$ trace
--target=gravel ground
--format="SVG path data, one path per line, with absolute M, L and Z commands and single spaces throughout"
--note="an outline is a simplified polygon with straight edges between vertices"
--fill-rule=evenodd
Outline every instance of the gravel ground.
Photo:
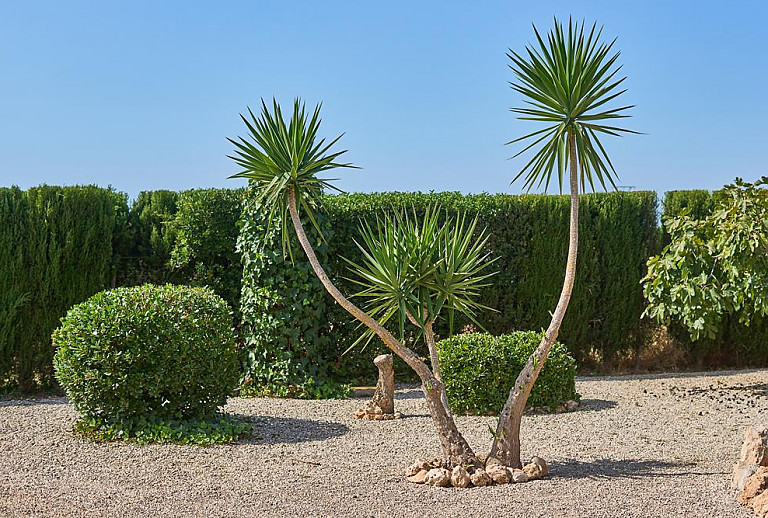
M 527 416 L 523 423 L 523 456 L 540 455 L 550 463 L 549 478 L 524 484 L 467 489 L 443 489 L 406 483 L 403 470 L 416 457 L 438 455 L 439 449 L 423 399 L 415 388 L 398 390 L 396 405 L 406 418 L 384 422 L 356 421 L 351 415 L 365 400 L 313 401 L 267 399 L 231 399 L 226 410 L 251 417 L 259 438 L 235 445 L 211 447 L 164 445 L 141 447 L 129 444 L 90 444 L 73 435 L 71 429 L 76 417 L 72 407 L 62 398 L 0 401 L 0 516 L 251 516 L 481 516 L 500 515 L 534 517 L 749 517 L 752 513 L 737 505 L 729 489 L 730 469 L 736 458 L 745 426 L 768 423 L 768 370 L 702 374 L 583 378 L 576 382 L 583 404 L 580 410 L 565 414 Z M 484 453 L 488 448 L 493 417 L 462 417 L 457 422 L 476 451 Z

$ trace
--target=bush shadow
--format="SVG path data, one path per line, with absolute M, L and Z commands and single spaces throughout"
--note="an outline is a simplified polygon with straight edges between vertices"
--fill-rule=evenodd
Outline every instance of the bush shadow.
M 235 418 L 242 419 L 251 423 L 253 428 L 254 436 L 241 442 L 243 443 L 266 444 L 270 445 L 277 444 L 292 444 L 313 441 L 319 441 L 341 436 L 346 434 L 349 430 L 346 425 L 334 422 L 284 417 L 252 416 L 246 416 L 234 413 Z
M 46 397 L 42 398 L 16 399 L 6 399 L 0 398 L 0 407 L 34 406 L 43 405 L 66 405 L 70 402 L 64 397 Z
M 693 475 L 728 475 L 724 472 L 718 472 L 696 471 L 692 470 L 697 464 L 693 462 L 669 462 L 649 460 L 627 459 L 618 460 L 605 458 L 592 461 L 581 461 L 573 459 L 562 461 L 551 461 L 550 466 L 550 474 L 553 478 L 576 479 L 607 479 L 624 478 L 631 479 L 679 477 Z
M 600 411 L 607 410 L 615 408 L 618 404 L 614 401 L 597 399 L 581 399 L 580 404 L 577 411 Z

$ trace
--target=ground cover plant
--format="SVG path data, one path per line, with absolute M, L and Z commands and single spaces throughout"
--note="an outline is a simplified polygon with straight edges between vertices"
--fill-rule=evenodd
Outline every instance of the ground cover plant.
M 62 325 L 52 334 L 56 351 L 54 362 L 56 377 L 80 416 L 75 429 L 96 440 L 130 439 L 139 442 L 159 441 L 204 444 L 228 442 L 250 434 L 252 426 L 219 412 L 236 386 L 238 378 L 237 356 L 231 311 L 224 301 L 208 289 L 169 285 L 162 286 L 145 285 L 101 292 L 73 307 L 62 320 Z
M 512 87 L 528 98 L 533 107 L 516 110 L 525 118 L 552 124 L 513 142 L 534 138 L 520 153 L 545 142 L 520 173 L 528 187 L 549 182 L 556 173 L 561 186 L 568 163 L 571 204 L 569 251 L 564 286 L 550 326 L 512 388 L 500 417 L 489 456 L 505 466 L 521 468 L 519 436 L 520 421 L 531 389 L 555 341 L 573 288 L 578 240 L 579 185 L 613 182 L 613 167 L 598 137 L 598 133 L 617 135 L 626 130 L 607 125 L 607 120 L 623 117 L 627 107 L 608 109 L 603 106 L 624 92 L 618 89 L 624 79 L 616 79 L 618 53 L 611 54 L 613 44 L 600 43 L 601 30 L 569 23 L 567 35 L 557 20 L 546 44 L 535 30 L 540 46 L 538 50 L 528 49 L 529 62 L 513 51 L 510 55 L 518 80 Z M 309 115 L 298 98 L 287 122 L 277 102 L 273 101 L 271 111 L 263 101 L 260 115 L 241 116 L 248 130 L 248 138 L 230 139 L 236 150 L 232 158 L 242 170 L 232 176 L 249 179 L 269 217 L 268 224 L 279 224 L 284 252 L 292 255 L 288 227 L 289 221 L 314 272 L 334 300 L 379 338 L 419 376 L 428 407 L 441 442 L 444 467 L 478 466 L 482 464 L 456 427 L 453 416 L 444 398 L 444 385 L 433 369 L 375 318 L 361 309 L 340 292 L 323 268 L 305 231 L 300 211 L 322 237 L 316 214 L 321 212 L 321 195 L 324 188 L 336 189 L 329 179 L 317 176 L 331 169 L 356 167 L 338 159 L 346 151 L 331 151 L 341 136 L 327 143 L 317 136 L 320 123 L 320 105 Z M 399 314 L 413 314 L 424 307 L 424 295 L 413 300 L 416 310 L 398 309 Z

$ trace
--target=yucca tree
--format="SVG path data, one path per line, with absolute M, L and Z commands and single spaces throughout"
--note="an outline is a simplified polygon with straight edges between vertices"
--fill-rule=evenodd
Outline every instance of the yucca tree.
M 595 179 L 603 189 L 607 182 L 615 188 L 616 171 L 599 138 L 604 135 L 620 136 L 625 133 L 637 133 L 613 125 L 613 120 L 628 117 L 625 111 L 633 106 L 606 107 L 626 91 L 621 86 L 626 77 L 617 77 L 621 67 L 616 65 L 620 53 L 613 50 L 615 39 L 609 43 L 601 42 L 602 29 L 595 24 L 588 30 L 583 23 L 568 22 L 567 32 L 556 18 L 553 27 L 544 40 L 534 25 L 536 44 L 526 47 L 524 55 L 511 50 L 508 55 L 515 79 L 510 86 L 522 95 L 527 106 L 513 109 L 520 119 L 542 123 L 544 127 L 513 140 L 507 144 L 526 143 L 515 156 L 531 151 L 532 156 L 513 181 L 523 178 L 525 188 L 549 186 L 553 176 L 557 177 L 561 192 L 567 168 L 571 199 L 569 243 L 564 282 L 558 302 L 544 336 L 518 377 L 501 412 L 490 453 L 507 466 L 520 467 L 520 426 L 527 399 L 557 337 L 572 293 L 576 271 L 578 240 L 579 187 L 595 189 Z
M 300 244 L 317 276 L 327 291 L 340 305 L 378 337 L 413 369 L 420 378 L 428 407 L 440 439 L 445 465 L 478 464 L 475 454 L 456 427 L 453 417 L 444 403 L 442 382 L 419 356 L 391 333 L 379 322 L 345 297 L 333 283 L 318 260 L 304 230 L 300 215 L 301 210 L 316 227 L 316 211 L 320 209 L 323 188 L 335 189 L 330 179 L 317 177 L 330 169 L 355 167 L 337 160 L 346 151 L 330 151 L 340 136 L 326 144 L 324 139 L 318 139 L 320 105 L 309 115 L 298 98 L 294 103 L 292 116 L 287 123 L 278 104 L 274 100 L 271 112 L 263 100 L 260 116 L 256 117 L 249 109 L 248 117 L 240 115 L 248 130 L 248 138 L 229 139 L 237 148 L 232 158 L 242 169 L 231 177 L 248 178 L 259 199 L 270 211 L 270 221 L 281 221 L 284 250 L 290 251 L 288 223 L 290 219 Z
M 485 229 L 477 232 L 477 218 L 470 219 L 463 213 L 454 218 L 446 215 L 440 224 L 441 212 L 437 206 L 430 206 L 419 219 L 415 212 L 404 212 L 378 219 L 375 227 L 363 221 L 359 246 L 363 256 L 361 263 L 348 262 L 356 277 L 351 280 L 362 289 L 356 295 L 367 299 L 366 311 L 384 325 L 396 317 L 400 332 L 400 340 L 404 339 L 405 322 L 409 321 L 420 329 L 429 350 L 432 372 L 442 381 L 433 325 L 443 310 L 447 311 L 450 328 L 453 329 L 453 316 L 458 311 L 479 326 L 475 318 L 477 311 L 491 309 L 477 301 L 481 289 L 487 286 L 487 279 L 495 274 L 487 269 L 494 261 L 485 250 L 489 237 Z M 373 338 L 370 330 L 362 335 L 361 340 Z M 446 395 L 443 391 L 441 397 L 448 411 Z

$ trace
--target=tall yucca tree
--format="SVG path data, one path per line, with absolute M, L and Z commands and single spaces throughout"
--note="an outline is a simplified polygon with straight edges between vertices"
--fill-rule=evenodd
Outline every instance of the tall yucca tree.
M 501 412 L 490 454 L 509 466 L 520 467 L 520 426 L 527 399 L 557 337 L 572 293 L 576 271 L 578 237 L 579 187 L 595 189 L 595 179 L 603 189 L 607 182 L 615 188 L 616 171 L 599 137 L 605 135 L 617 136 L 636 132 L 611 125 L 614 120 L 628 117 L 625 111 L 633 106 L 606 107 L 608 103 L 615 100 L 626 91 L 621 86 L 626 77 L 616 77 L 622 67 L 616 65 L 620 52 L 613 50 L 615 39 L 609 43 L 601 42 L 602 29 L 595 24 L 588 30 L 585 25 L 569 21 L 567 31 L 556 18 L 553 27 L 544 40 L 534 25 L 536 44 L 526 47 L 524 55 L 511 50 L 508 54 L 516 80 L 511 83 L 512 88 L 523 96 L 526 107 L 512 109 L 521 119 L 543 123 L 544 127 L 509 142 L 508 144 L 524 143 L 524 147 L 514 157 L 530 151 L 532 156 L 513 181 L 523 177 L 525 188 L 548 186 L 556 175 L 561 192 L 567 167 L 571 201 L 569 246 L 563 287 L 556 307 L 544 336 L 518 377 Z
M 248 117 L 240 115 L 248 130 L 248 138 L 229 139 L 237 149 L 231 157 L 242 170 L 231 177 L 249 179 L 259 199 L 270 211 L 270 221 L 281 221 L 284 250 L 290 251 L 288 224 L 289 218 L 299 242 L 317 276 L 327 291 L 341 306 L 382 340 L 390 349 L 407 363 L 420 377 L 428 406 L 439 436 L 446 465 L 477 464 L 475 454 L 457 428 L 452 415 L 444 403 L 444 384 L 419 356 L 394 336 L 379 322 L 345 297 L 332 282 L 320 263 L 305 232 L 300 215 L 300 209 L 317 228 L 315 212 L 320 208 L 322 188 L 334 188 L 330 179 L 320 178 L 316 175 L 332 169 L 355 167 L 337 159 L 347 151 L 331 151 L 331 147 L 339 140 L 340 136 L 327 144 L 317 136 L 320 120 L 320 105 L 309 115 L 299 99 L 294 102 L 292 118 L 286 122 L 277 102 L 273 100 L 272 111 L 263 100 L 259 118 L 249 110 Z

